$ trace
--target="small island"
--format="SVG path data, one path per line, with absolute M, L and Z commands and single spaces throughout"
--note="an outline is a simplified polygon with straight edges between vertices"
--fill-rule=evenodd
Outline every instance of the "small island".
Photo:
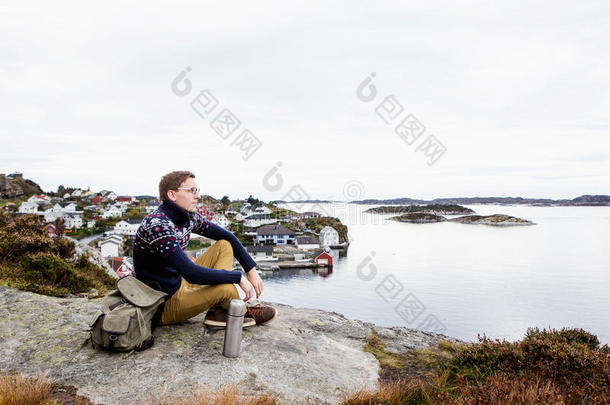
M 446 218 L 440 215 L 431 214 L 425 213 L 409 213 L 389 218 L 391 220 L 408 223 L 416 223 L 420 224 L 425 223 L 431 223 L 442 222 L 447 220 Z
M 385 214 L 400 214 L 417 213 L 437 215 L 459 215 L 474 214 L 473 210 L 459 205 L 451 204 L 453 205 L 437 204 L 430 204 L 428 205 L 418 205 L 382 206 L 368 209 L 364 212 L 370 213 Z M 439 222 L 438 220 L 433 222 Z
M 492 215 L 485 216 L 477 215 L 471 215 L 454 218 L 448 221 L 468 224 L 479 224 L 497 226 L 509 226 L 532 225 L 536 225 L 532 221 L 503 214 L 496 214 Z

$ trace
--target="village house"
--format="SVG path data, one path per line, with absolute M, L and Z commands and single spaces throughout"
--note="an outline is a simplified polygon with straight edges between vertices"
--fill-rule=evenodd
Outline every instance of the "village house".
M 101 217 L 107 219 L 113 217 L 121 217 L 123 213 L 117 206 L 113 205 L 108 208 L 102 212 Z
M 270 209 L 265 206 L 257 206 L 252 208 L 251 208 L 250 212 L 254 213 L 255 214 L 271 214 L 272 212 Z
M 318 249 L 320 250 L 316 250 L 313 254 L 313 261 L 320 266 L 325 266 L 332 267 L 333 265 L 333 259 L 331 255 L 324 250 L 322 249 Z
M 318 239 L 314 237 L 306 236 L 300 236 L 296 238 L 296 242 L 295 246 L 299 249 L 304 250 L 316 250 L 320 248 L 320 245 Z
M 281 245 L 290 244 L 294 244 L 296 237 L 295 231 L 293 231 L 283 226 L 278 224 L 272 225 L 264 225 L 257 229 L 257 244 L 264 244 L 272 242 L 274 244 Z
M 38 204 L 46 204 L 50 203 L 51 199 L 48 196 L 44 195 L 34 195 L 30 197 L 29 196 L 28 202 L 34 202 Z
M 252 246 L 246 246 L 246 251 L 252 256 L 254 260 L 276 260 L 278 259 L 273 257 L 273 246 L 267 245 L 256 245 Z
M 339 245 L 339 235 L 337 231 L 333 228 L 329 226 L 325 226 L 327 227 L 322 228 L 319 234 L 320 247 L 326 248 L 332 245 Z
M 61 213 L 68 212 L 76 212 L 76 204 L 75 204 L 71 202 L 57 202 L 51 209 L 52 212 L 63 212 Z
M 108 201 L 108 200 L 113 201 L 117 199 L 117 194 L 112 191 L 107 190 L 103 190 L 99 192 L 99 194 L 102 199 Z
M 45 210 L 43 214 L 44 220 L 46 222 L 55 222 L 56 219 L 59 218 L 63 217 L 64 213 L 65 212 L 59 211 L 60 212 L 55 211 L 54 212 L 52 208 L 48 208 L 50 209 Z
M 38 212 L 38 204 L 34 202 L 29 202 L 27 201 L 22 203 L 19 207 L 18 212 L 24 214 L 37 214 Z
M 52 223 L 47 223 L 43 226 L 43 230 L 47 232 L 48 234 L 52 236 L 56 235 L 56 226 Z
M 134 220 L 122 220 L 114 225 L 114 231 L 118 234 L 129 236 L 135 236 L 136 233 L 141 223 L 141 220 L 138 219 Z
M 227 229 L 229 225 L 229 221 L 225 215 L 221 214 L 215 214 L 212 220 L 212 222 L 218 225 L 223 228 Z
M 292 218 L 301 220 L 305 219 L 318 218 L 322 217 L 320 216 L 322 215 L 316 212 L 304 212 L 302 213 L 298 213 L 293 215 Z
M 10 211 L 17 210 L 17 207 L 15 203 L 11 202 L 8 202 L 1 208 L 5 211 Z
M 145 208 L 147 213 L 150 213 L 156 209 L 160 204 L 161 203 L 157 200 L 151 200 L 147 202 Z
M 102 257 L 111 257 L 118 256 L 120 246 L 122 242 L 122 236 L 113 233 L 106 236 L 97 244 L 100 248 Z
M 277 218 L 273 218 L 269 215 L 265 214 L 253 214 L 248 216 L 244 220 L 244 226 L 251 228 L 256 228 L 263 225 L 270 224 L 274 224 L 278 222 Z
M 130 196 L 118 196 L 116 200 L 118 202 L 123 203 L 130 204 L 137 201 L 132 197 Z
M 79 213 L 75 213 L 65 212 L 67 213 L 63 213 L 62 219 L 63 218 L 65 222 L 65 228 L 68 229 L 77 229 L 81 227 L 82 227 L 83 223 L 82 217 Z
M 75 190 L 71 193 L 72 198 L 73 197 L 78 197 L 82 196 L 83 190 L 79 189 L 77 189 Z

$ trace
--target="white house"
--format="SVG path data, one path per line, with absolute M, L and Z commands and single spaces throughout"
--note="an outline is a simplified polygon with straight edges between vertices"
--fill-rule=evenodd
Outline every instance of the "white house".
M 271 214 L 272 211 L 268 208 L 265 206 L 255 206 L 251 211 L 255 214 Z
M 101 253 L 102 257 L 113 257 L 118 256 L 120 246 L 122 242 L 122 238 L 120 235 L 112 234 L 104 238 L 99 244 L 100 250 L 101 248 Z
M 33 195 L 26 201 L 30 202 L 34 202 L 38 204 L 43 204 L 48 203 L 50 202 L 50 198 L 48 196 L 44 195 Z
M 278 224 L 272 225 L 264 225 L 257 229 L 257 243 L 264 244 L 271 241 L 275 244 L 281 245 L 288 244 L 294 244 L 296 237 L 295 232 L 283 226 Z
M 71 195 L 73 197 L 80 197 L 82 195 L 83 191 L 84 190 L 78 189 L 77 189 L 73 191 Z
M 44 217 L 45 222 L 55 222 L 56 219 L 62 217 L 65 213 L 60 211 L 59 212 L 55 211 L 54 212 L 52 208 L 48 208 L 50 209 L 45 210 L 43 215 Z
M 212 222 L 226 229 L 229 225 L 229 221 L 225 215 L 221 214 L 215 214 L 212 220 Z
M 75 212 L 76 210 L 76 206 L 74 203 L 70 202 L 58 202 L 51 208 L 53 212 Z
M 308 236 L 301 236 L 296 238 L 296 242 L 295 245 L 298 249 L 307 250 L 316 250 L 320 248 L 319 242 L 316 238 Z
M 254 214 L 247 216 L 244 220 L 244 226 L 246 227 L 255 228 L 263 225 L 270 224 L 274 224 L 278 222 L 277 219 L 265 214 Z
M 319 236 L 320 245 L 323 249 L 331 245 L 339 245 L 339 235 L 337 231 L 333 228 L 329 226 L 326 226 L 320 231 Z
M 103 212 L 101 216 L 106 219 L 108 218 L 115 217 L 120 217 L 122 216 L 122 212 L 120 209 L 113 205 L 114 206 L 111 206 Z
M 87 222 L 87 228 L 93 228 L 95 225 L 96 221 L 94 220 L 90 220 L 88 221 Z
M 67 212 L 63 214 L 63 218 L 65 222 L 65 228 L 68 229 L 80 228 L 83 224 L 83 221 L 81 215 L 77 213 L 69 213 Z
M 38 204 L 34 202 L 31 202 L 27 201 L 22 203 L 19 207 L 18 212 L 21 213 L 30 214 L 34 214 L 38 213 Z
M 69 193 L 65 193 L 62 198 L 65 199 L 70 198 L 71 196 L 71 194 Z
M 106 200 L 111 200 L 113 201 L 117 199 L 117 194 L 112 191 L 107 190 L 103 190 L 99 193 L 102 198 Z
M 134 236 L 140 226 L 141 220 L 122 220 L 115 225 L 114 229 L 116 233 L 123 235 Z
M 147 202 L 145 208 L 147 213 L 149 213 L 153 211 L 159 206 L 160 202 L 157 200 L 152 200 Z

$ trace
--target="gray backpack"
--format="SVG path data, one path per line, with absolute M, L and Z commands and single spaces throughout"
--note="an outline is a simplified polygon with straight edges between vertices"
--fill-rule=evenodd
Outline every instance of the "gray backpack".
M 100 308 L 90 322 L 90 340 L 93 347 L 117 351 L 143 350 L 151 346 L 155 342 L 152 333 L 153 321 L 160 313 L 167 294 L 152 288 L 132 276 L 127 276 L 118 280 L 116 284 L 117 290 L 111 291 L 103 300 Z

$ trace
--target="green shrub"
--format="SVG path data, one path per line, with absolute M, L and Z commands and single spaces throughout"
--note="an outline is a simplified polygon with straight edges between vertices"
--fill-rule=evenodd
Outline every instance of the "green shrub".
M 83 277 L 77 274 L 72 263 L 69 262 L 65 259 L 49 253 L 40 252 L 34 254 L 28 253 L 23 259 L 21 263 L 23 271 L 23 280 L 35 285 L 46 285 L 52 287 L 64 288 L 72 293 L 86 292 L 92 287 L 91 283 Z

